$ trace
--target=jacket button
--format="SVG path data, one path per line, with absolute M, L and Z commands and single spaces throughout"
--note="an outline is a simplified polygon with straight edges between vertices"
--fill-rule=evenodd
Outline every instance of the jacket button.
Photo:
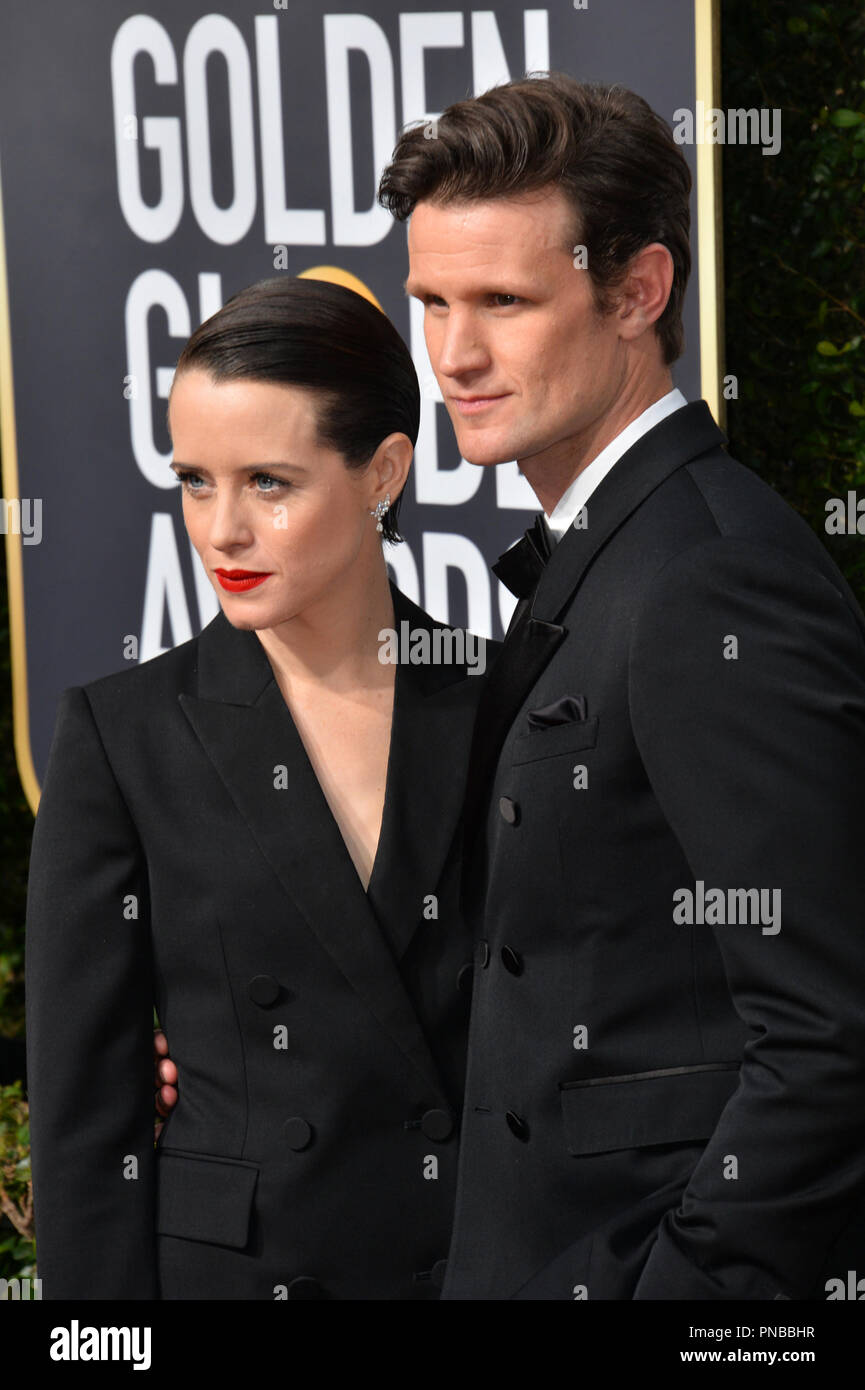
M 466 962 L 459 970 L 457 976 L 457 988 L 460 993 L 470 994 L 472 990 L 474 968 L 472 962 Z
M 518 803 L 503 795 L 499 800 L 499 807 L 501 816 L 508 824 L 515 825 L 519 824 L 520 814 L 520 809 Z
M 292 1117 L 284 1122 L 282 1129 L 283 1138 L 289 1148 L 295 1151 L 301 1151 L 308 1147 L 312 1141 L 314 1133 L 311 1125 L 301 1117 Z
M 248 994 L 251 1001 L 263 1008 L 273 1004 L 279 996 L 281 987 L 277 979 L 269 975 L 258 975 L 251 980 L 248 986 Z
M 514 1112 L 508 1111 L 505 1116 L 508 1125 L 514 1135 L 523 1142 L 527 1141 L 529 1137 L 529 1127 L 526 1121 Z
M 437 1142 L 442 1142 L 448 1139 L 453 1132 L 454 1124 L 453 1117 L 446 1111 L 439 1109 L 431 1109 L 424 1114 L 421 1120 L 421 1129 L 426 1137 Z
M 491 954 L 489 944 L 487 940 L 484 939 L 479 942 L 479 953 L 481 968 L 486 969 L 489 964 Z
M 447 1259 L 441 1259 L 434 1264 L 430 1272 L 430 1279 L 434 1286 L 441 1289 L 443 1286 L 447 1268 Z
M 325 1292 L 318 1280 L 308 1276 L 299 1276 L 291 1281 L 287 1286 L 286 1292 L 289 1299 L 294 1300 L 305 1300 L 320 1299 L 325 1297 Z
M 524 969 L 524 964 L 523 957 L 515 950 L 506 944 L 501 950 L 501 959 L 506 969 L 513 975 L 518 976 L 522 974 Z

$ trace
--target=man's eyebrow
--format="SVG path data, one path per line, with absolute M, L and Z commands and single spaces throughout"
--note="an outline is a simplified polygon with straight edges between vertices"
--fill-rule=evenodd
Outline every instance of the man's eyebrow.
M 537 284 L 530 287 L 518 285 L 512 288 L 505 288 L 507 281 L 503 280 L 473 287 L 471 291 L 471 297 L 479 299 L 492 295 L 511 295 L 516 298 L 527 299 L 538 293 L 540 288 Z M 420 283 L 414 283 L 410 288 L 408 276 L 403 286 L 404 292 L 408 295 L 419 298 L 429 297 L 444 298 L 440 291 L 429 289 Z

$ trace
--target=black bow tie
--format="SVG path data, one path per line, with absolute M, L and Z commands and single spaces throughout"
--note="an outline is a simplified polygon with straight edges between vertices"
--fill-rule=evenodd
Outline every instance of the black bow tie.
M 538 514 L 533 524 L 519 541 L 506 551 L 492 567 L 493 572 L 518 599 L 528 598 L 534 591 L 553 548 L 551 537 L 543 514 Z

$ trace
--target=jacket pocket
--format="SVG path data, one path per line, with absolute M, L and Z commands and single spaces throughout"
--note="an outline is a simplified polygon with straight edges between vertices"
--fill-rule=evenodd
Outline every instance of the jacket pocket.
M 259 1172 L 259 1165 L 246 1161 L 161 1147 L 157 1149 L 156 1176 L 156 1232 L 160 1234 L 240 1248 L 247 1244 L 253 1199 Z
M 584 720 L 572 721 L 537 730 L 518 736 L 512 746 L 512 764 L 516 765 L 596 746 L 598 729 L 598 716 Z
M 568 1151 L 575 1155 L 707 1139 L 715 1128 L 721 1112 L 738 1085 L 740 1062 L 721 1062 L 561 1083 L 560 1090 L 565 1140 Z

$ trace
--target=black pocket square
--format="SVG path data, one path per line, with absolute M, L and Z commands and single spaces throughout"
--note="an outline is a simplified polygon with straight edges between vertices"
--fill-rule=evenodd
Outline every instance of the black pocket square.
M 529 731 L 545 729 L 570 722 L 584 721 L 587 717 L 587 701 L 584 695 L 575 696 L 565 695 L 550 704 L 528 712 L 527 716 Z

